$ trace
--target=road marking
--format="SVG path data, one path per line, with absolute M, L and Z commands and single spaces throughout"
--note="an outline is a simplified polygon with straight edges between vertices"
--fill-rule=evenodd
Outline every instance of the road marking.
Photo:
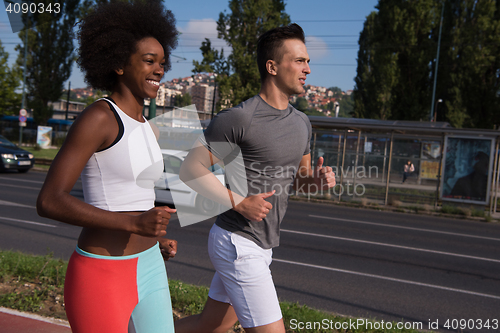
M 31 206 L 8 201 L 0 200 L 0 205 L 12 206 L 16 207 L 31 208 L 35 209 L 36 208 L 35 206 Z
M 41 188 L 37 188 L 25 186 L 21 186 L 17 185 L 9 184 L 0 183 L 1 186 L 13 187 L 17 188 L 26 189 L 36 190 L 39 191 L 40 189 Z
M 0 220 L 4 220 L 17 222 L 29 224 L 42 226 L 49 227 L 56 227 L 55 225 L 47 224 L 36 222 L 23 220 L 15 219 L 11 218 L 3 217 L 0 216 Z
M 27 182 L 41 184 L 45 183 L 43 181 L 39 181 L 29 180 L 15 178 L 3 177 L 0 176 L 0 179 L 5 180 L 15 181 L 20 182 Z
M 312 217 L 324 219 L 336 220 L 348 222 L 364 224 L 380 226 L 394 228 L 404 229 L 418 231 L 437 233 L 465 237 L 483 239 L 489 240 L 500 241 L 500 238 L 495 238 L 480 236 L 471 235 L 456 233 L 441 231 L 434 230 L 430 229 L 424 229 L 408 227 L 384 224 L 380 223 L 369 222 L 356 220 L 337 218 L 329 217 L 314 215 L 308 215 Z
M 283 229 L 281 229 L 281 232 L 285 232 L 318 237 L 340 240 L 347 241 L 362 243 L 381 246 L 398 248 L 401 249 L 432 253 L 437 254 L 473 259 L 493 262 L 500 263 L 500 260 L 496 259 L 479 257 L 453 253 L 424 249 L 397 245 L 375 242 L 348 238 L 317 234 L 305 232 Z
M 496 299 L 500 299 L 500 296 L 493 295 L 481 293 L 458 289 L 435 285 L 413 281 L 394 278 L 371 274 L 334 268 L 323 266 L 309 264 L 296 262 L 285 260 L 273 258 L 273 261 L 295 265 L 337 272 L 367 277 L 390 281 L 413 285 L 426 287 L 443 290 L 450 291 L 472 295 Z

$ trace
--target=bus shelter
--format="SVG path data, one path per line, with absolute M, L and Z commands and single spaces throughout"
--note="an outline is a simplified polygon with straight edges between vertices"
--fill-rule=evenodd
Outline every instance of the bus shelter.
M 496 212 L 498 197 L 499 142 L 500 131 L 475 129 L 457 129 L 444 122 L 389 121 L 368 119 L 346 118 L 335 118 L 310 116 L 313 132 L 311 143 L 313 164 L 320 157 L 324 157 L 324 164 L 332 167 L 337 176 L 337 186 L 326 193 L 320 192 L 318 196 L 340 201 L 358 201 L 375 204 L 393 205 L 408 204 L 437 206 L 439 203 L 462 204 L 483 208 L 489 207 L 490 212 Z M 404 165 L 410 163 L 413 171 L 407 173 L 408 179 L 403 183 Z

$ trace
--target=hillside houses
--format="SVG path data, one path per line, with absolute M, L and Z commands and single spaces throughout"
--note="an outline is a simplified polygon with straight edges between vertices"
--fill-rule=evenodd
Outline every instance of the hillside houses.
M 211 73 L 201 73 L 181 78 L 177 78 L 161 83 L 156 100 L 157 107 L 174 107 L 175 95 L 181 95 L 190 94 L 192 103 L 196 105 L 196 109 L 199 111 L 211 112 L 213 107 L 215 79 L 217 74 Z M 306 85 L 304 93 L 298 95 L 292 96 L 290 102 L 295 103 L 298 98 L 303 98 L 307 101 L 309 108 L 330 116 L 332 112 L 334 103 L 340 101 L 345 95 L 350 95 L 352 91 L 343 92 L 338 88 L 327 88 L 319 86 Z M 76 92 L 78 98 L 83 98 L 95 95 L 95 91 L 91 89 L 78 88 L 71 91 Z M 146 101 L 145 105 L 149 105 L 149 101 Z M 214 101 L 217 103 L 218 99 Z

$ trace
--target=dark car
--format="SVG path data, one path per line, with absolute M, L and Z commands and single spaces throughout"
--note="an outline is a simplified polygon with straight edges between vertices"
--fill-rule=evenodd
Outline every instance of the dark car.
M 22 172 L 26 172 L 33 167 L 34 163 L 34 156 L 29 152 L 18 147 L 4 137 L 0 135 L 0 171 L 15 170 Z

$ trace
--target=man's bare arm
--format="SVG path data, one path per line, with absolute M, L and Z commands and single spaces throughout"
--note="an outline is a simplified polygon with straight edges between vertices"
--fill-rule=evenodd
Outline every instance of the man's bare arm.
M 182 164 L 179 176 L 184 183 L 201 195 L 219 203 L 227 207 L 230 207 L 250 220 L 255 221 L 261 221 L 269 212 L 273 206 L 268 202 L 264 200 L 273 195 L 275 191 L 259 194 L 245 198 L 225 187 L 208 169 L 220 161 L 204 146 L 199 142 L 191 150 Z

